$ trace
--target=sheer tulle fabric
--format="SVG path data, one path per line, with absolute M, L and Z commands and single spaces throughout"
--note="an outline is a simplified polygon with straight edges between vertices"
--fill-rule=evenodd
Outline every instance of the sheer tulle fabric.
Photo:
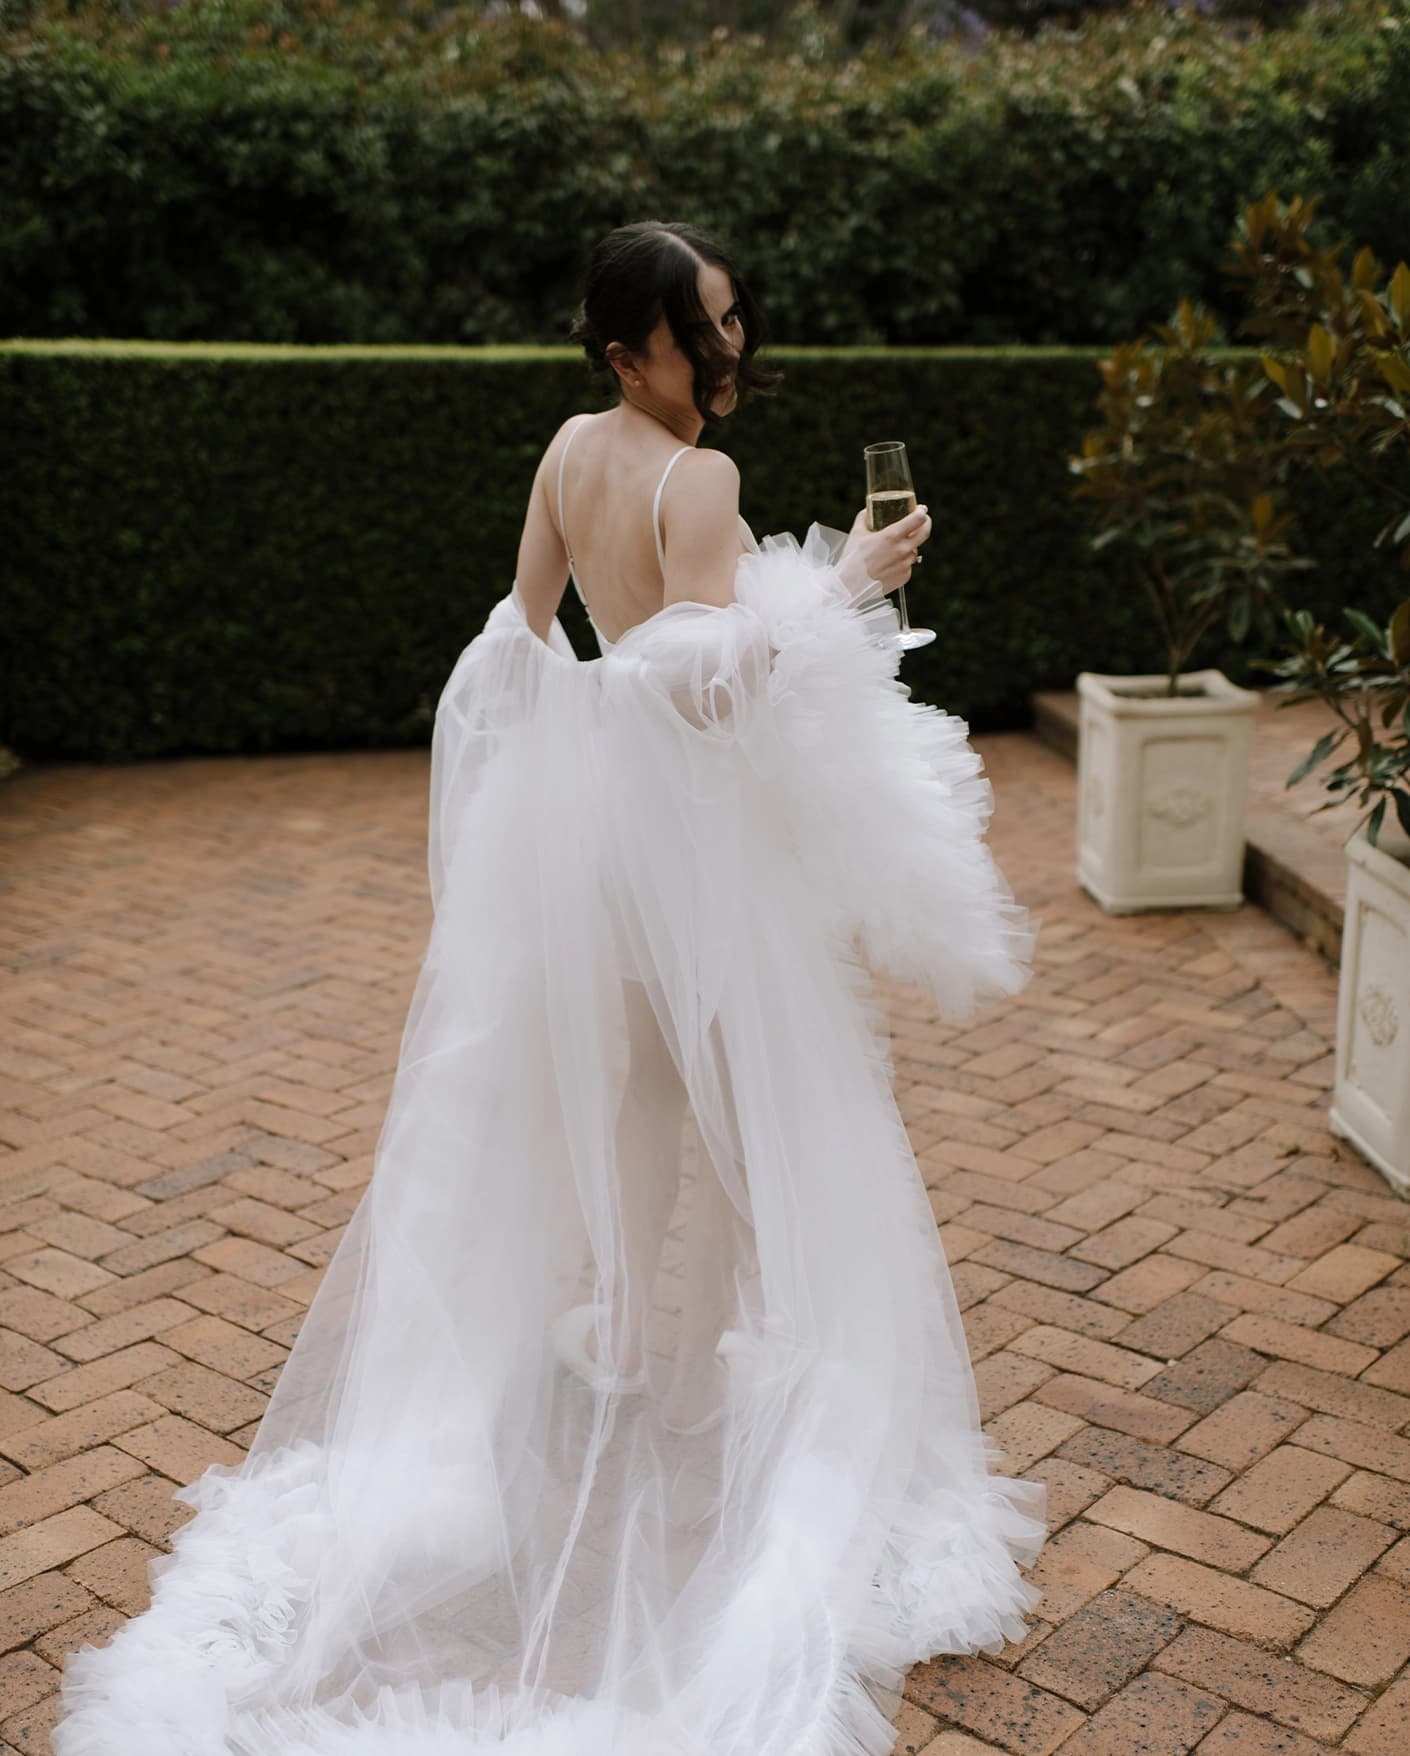
M 991 1475 L 959 1318 L 928 1201 L 891 1094 L 885 1030 L 863 962 L 928 986 L 951 1017 L 1023 985 L 1030 936 L 982 842 L 990 797 L 961 722 L 906 699 L 885 601 L 857 609 L 832 564 L 839 536 L 816 528 L 741 556 L 733 606 L 671 605 L 581 664 L 558 624 L 539 641 L 511 590 L 461 655 L 437 708 L 431 775 L 429 870 L 435 910 L 370 1184 L 329 1267 L 244 1463 L 213 1467 L 177 1496 L 197 1512 L 153 1566 L 152 1608 L 67 1663 L 55 1756 L 456 1756 L 491 1745 L 506 1756 L 886 1756 L 903 1671 L 919 1658 L 1017 1639 L 1036 1594 L 1019 1573 L 1041 1542 L 1042 1488 Z M 576 1308 L 585 1368 L 566 1365 L 553 1339 Z

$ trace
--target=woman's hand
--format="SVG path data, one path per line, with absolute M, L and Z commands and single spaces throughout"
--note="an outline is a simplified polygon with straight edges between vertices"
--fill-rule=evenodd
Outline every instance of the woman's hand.
M 921 545 L 931 534 L 932 524 L 925 506 L 921 505 L 903 519 L 876 531 L 870 530 L 866 507 L 857 513 L 836 568 L 851 590 L 854 600 L 866 594 L 870 582 L 888 594 L 908 582 Z

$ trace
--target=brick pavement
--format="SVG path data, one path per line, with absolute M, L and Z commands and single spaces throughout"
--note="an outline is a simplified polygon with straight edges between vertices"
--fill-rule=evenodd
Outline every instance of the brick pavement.
M 1410 1212 L 1325 1126 L 1335 983 L 1333 970 L 1258 911 L 1104 918 L 1072 881 L 1072 769 L 1029 737 L 979 739 L 997 789 L 994 843 L 1017 892 L 1041 920 L 1038 976 L 1021 997 L 967 1029 L 939 1024 L 911 990 L 889 987 L 898 1091 L 964 1306 L 987 1424 L 1012 1469 L 1047 1481 L 1054 1533 L 1037 1571 L 1045 1595 L 1028 1639 L 995 1658 L 939 1659 L 914 1668 L 898 1723 L 898 1753 L 1033 1756 L 1308 1756 L 1321 1749 L 1390 1756 L 1410 1741 Z M 0 787 L 0 840 L 9 870 L 0 925 L 9 1024 L 0 1056 L 0 1740 L 0 1756 L 47 1752 L 63 1655 L 145 1604 L 147 1565 L 180 1520 L 169 1493 L 212 1461 L 237 1459 L 369 1169 L 429 916 L 424 869 L 425 751 L 26 770 Z

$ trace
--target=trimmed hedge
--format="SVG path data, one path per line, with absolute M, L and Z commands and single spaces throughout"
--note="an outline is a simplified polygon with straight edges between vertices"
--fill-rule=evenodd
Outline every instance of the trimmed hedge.
M 406 744 L 427 739 L 436 699 L 457 654 L 511 583 L 528 488 L 543 448 L 562 418 L 593 403 L 593 382 L 570 350 L 313 349 L 77 343 L 0 345 L 0 430 L 10 437 L 0 502 L 0 740 L 25 757 L 119 759 L 180 753 Z M 864 442 L 903 435 L 936 530 L 910 593 L 914 621 L 937 627 L 940 640 L 903 660 L 913 692 L 987 727 L 1023 722 L 1031 688 L 1069 685 L 1077 669 L 1146 669 L 1160 656 L 1144 601 L 1090 545 L 1091 511 L 1073 498 L 1065 460 L 1091 418 L 1097 383 L 1093 351 L 776 351 L 788 377 L 780 395 L 744 409 L 723 438 L 742 470 L 745 514 L 758 534 L 820 521 L 846 529 L 862 499 Z M 1325 564 L 1305 598 L 1327 617 L 1345 600 L 1386 612 L 1402 590 L 1392 567 L 1368 548 L 1380 508 L 1347 497 L 1346 484 L 1309 484 L 1306 527 Z M 583 657 L 597 650 L 571 590 L 561 616 Z M 1240 655 L 1214 650 L 1207 658 L 1247 678 Z
M 1237 212 L 1268 189 L 1322 196 L 1324 223 L 1394 262 L 1410 253 L 1410 22 L 1403 0 L 1357 0 L 1311 8 L 1305 26 L 1261 36 L 1162 5 L 1027 39 L 998 34 L 981 46 L 916 39 L 844 60 L 802 20 L 792 45 L 734 38 L 646 58 L 588 50 L 562 27 L 521 19 L 484 21 L 462 6 L 407 8 L 403 19 L 330 0 L 185 0 L 181 7 L 121 9 L 66 0 L 0 41 L 0 334 L 332 343 L 553 343 L 565 336 L 589 246 L 615 224 L 642 217 L 688 217 L 733 246 L 783 342 L 822 344 L 1087 343 L 1132 336 L 1188 295 L 1233 319 L 1233 298 L 1219 271 Z

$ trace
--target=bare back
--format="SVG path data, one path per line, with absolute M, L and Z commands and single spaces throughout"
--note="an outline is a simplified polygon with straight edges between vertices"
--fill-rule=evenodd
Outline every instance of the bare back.
M 662 609 L 665 583 L 653 523 L 653 507 L 662 477 L 682 447 L 662 430 L 661 436 L 626 434 L 589 414 L 569 424 L 554 445 L 568 450 L 562 461 L 562 527 L 559 532 L 569 554 L 574 575 L 595 626 L 612 642 L 628 629 Z
M 573 416 L 555 436 L 540 464 L 520 552 L 518 583 L 533 624 L 542 635 L 558 606 L 569 571 L 602 640 L 613 645 L 631 628 L 659 612 L 673 596 L 697 597 L 703 588 L 689 567 L 702 549 L 718 552 L 710 594 L 732 581 L 734 560 L 753 540 L 745 537 L 737 509 L 737 471 L 721 453 L 698 451 L 655 423 L 624 427 L 609 414 Z M 719 476 L 727 470 L 734 481 L 729 517 L 711 520 L 706 542 L 694 528 L 708 503 L 719 504 Z M 680 538 L 672 552 L 658 542 L 658 534 L 675 531 Z

